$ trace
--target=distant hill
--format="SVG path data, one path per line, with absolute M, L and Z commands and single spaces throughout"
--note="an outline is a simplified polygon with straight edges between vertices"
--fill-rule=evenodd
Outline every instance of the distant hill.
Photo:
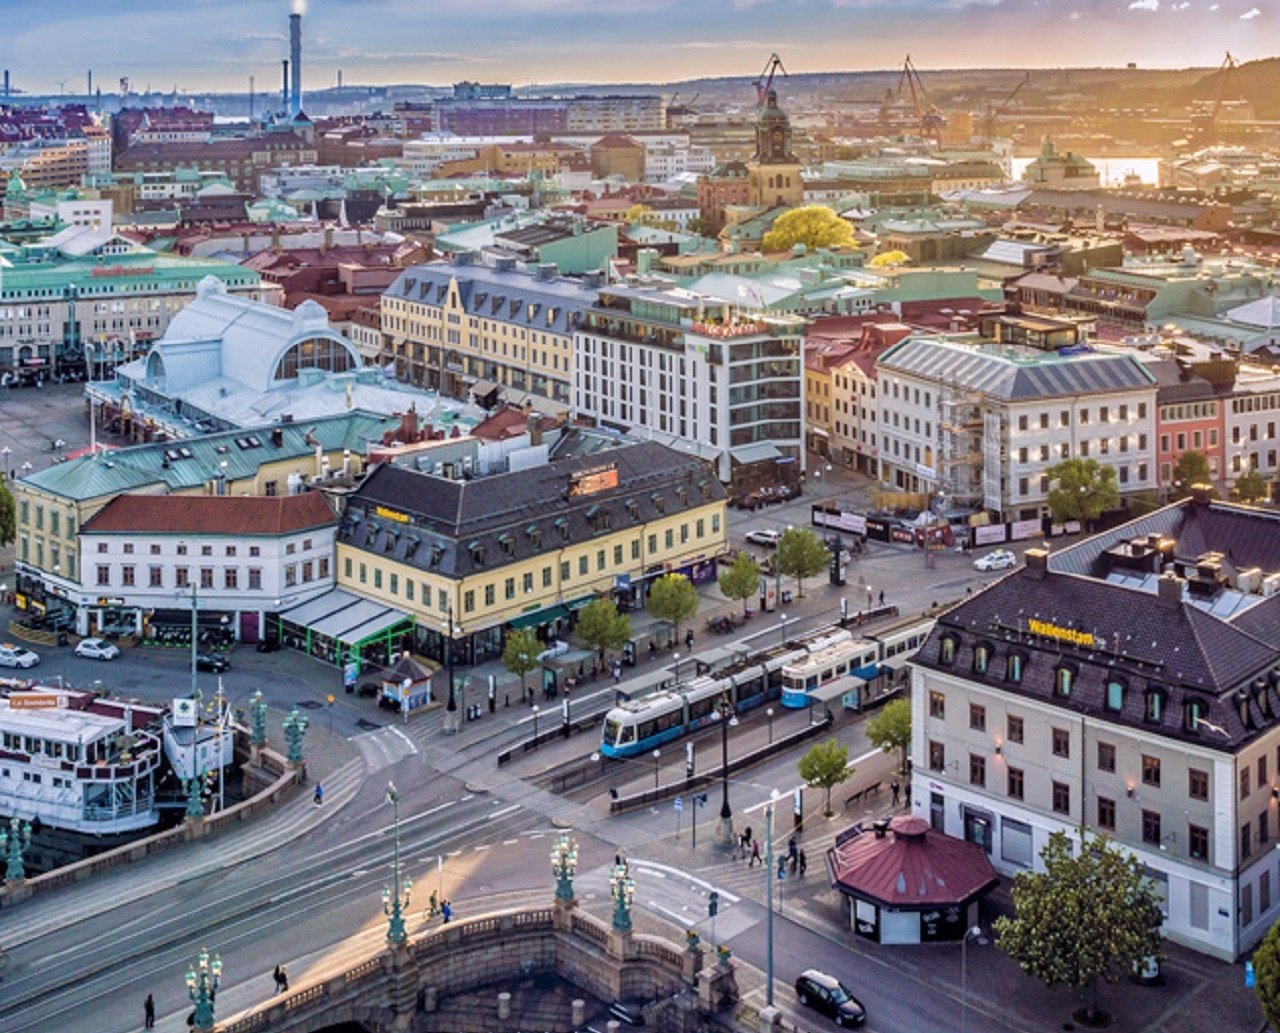
M 1195 100 L 1214 100 L 1218 95 L 1220 80 L 1230 75 L 1225 85 L 1224 99 L 1230 100 L 1242 97 L 1253 102 L 1256 117 L 1263 119 L 1280 118 L 1280 58 L 1268 58 L 1241 64 L 1231 73 L 1221 70 L 1205 75 L 1183 91 L 1183 103 Z

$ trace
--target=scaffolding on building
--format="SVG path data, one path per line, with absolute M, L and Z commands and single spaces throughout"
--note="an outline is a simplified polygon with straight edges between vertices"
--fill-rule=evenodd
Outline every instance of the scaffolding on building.
M 984 470 L 984 398 L 981 393 L 961 384 L 953 376 L 940 381 L 939 410 L 940 441 L 938 466 L 940 491 L 946 494 L 956 506 L 982 506 L 984 498 L 983 474 Z

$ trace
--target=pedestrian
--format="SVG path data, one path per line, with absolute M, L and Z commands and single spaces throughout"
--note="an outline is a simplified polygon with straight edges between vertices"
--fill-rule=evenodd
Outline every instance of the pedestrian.
M 686 633 L 685 639 L 686 647 L 692 649 L 694 641 L 694 632 L 690 628 Z
M 912 787 L 910 782 L 908 782 L 905 787 L 905 802 L 908 807 L 910 806 L 911 802 Z
M 428 918 L 434 917 L 440 911 L 439 899 L 437 891 L 432 891 L 429 898 L 428 913 Z
M 441 908 L 443 919 L 443 923 L 450 923 L 453 913 L 451 903 L 447 898 L 443 903 Z
M 880 606 L 883 607 L 885 604 L 885 593 L 883 589 L 881 589 L 878 597 Z
M 153 995 L 149 992 L 144 1002 L 144 1028 L 149 1029 L 155 1027 L 155 1007 Z
M 277 994 L 280 992 L 282 979 L 281 972 L 281 967 L 278 963 L 273 970 L 273 978 L 275 987 L 275 991 Z
M 286 968 L 283 964 L 278 964 L 275 969 L 274 975 L 276 983 L 276 992 L 288 991 L 288 976 Z
M 323 789 L 322 784 L 318 782 L 316 785 L 313 798 L 316 805 L 320 805 L 323 801 Z
M 613 678 L 616 686 L 621 680 L 621 663 L 615 662 L 613 666 Z
M 899 800 L 901 787 L 899 781 L 895 778 L 891 783 L 892 804 L 895 806 L 899 805 Z
M 798 846 L 795 836 L 789 838 L 788 849 L 788 857 L 794 862 L 797 856 Z
M 749 867 L 753 867 L 758 863 L 763 863 L 761 858 L 760 849 L 760 845 L 757 840 L 753 840 L 752 843 L 751 856 L 749 864 Z
M 796 875 L 798 864 L 798 854 L 795 855 L 791 855 L 789 859 L 789 864 L 791 875 Z
M 618 852 L 615 852 L 615 862 L 614 860 L 615 867 L 621 867 L 623 862 L 622 861 L 622 857 L 619 850 Z
M 798 857 L 799 874 L 803 877 L 805 875 L 807 868 L 807 859 L 804 851 L 800 849 Z
M 778 867 L 777 876 L 780 881 L 785 877 L 787 859 L 784 857 L 780 857 L 778 861 Z

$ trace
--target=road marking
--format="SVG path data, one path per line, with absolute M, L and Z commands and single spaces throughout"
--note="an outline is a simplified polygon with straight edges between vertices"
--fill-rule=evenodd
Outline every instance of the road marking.
M 460 848 L 447 853 L 446 856 L 450 857 L 454 857 L 459 855 L 463 852 Z
M 487 820 L 492 820 L 505 815 L 511 813 L 520 809 L 521 805 L 517 804 L 513 804 L 501 809 L 490 814 Z
M 649 901 L 648 906 L 652 909 L 662 912 L 683 924 L 687 923 L 688 919 L 687 915 L 670 909 L 653 901 Z
M 460 798 L 461 802 L 466 802 L 474 798 L 474 794 L 467 793 L 469 794 L 465 794 Z
M 480 852 L 489 849 L 492 844 L 483 844 L 477 846 L 473 848 L 473 852 Z
M 508 839 L 501 842 L 505 846 L 517 844 L 520 841 L 517 839 Z
M 637 867 L 644 866 L 652 870 L 655 875 L 662 871 L 682 878 L 709 891 L 717 890 L 722 898 L 732 903 L 740 902 L 741 898 L 724 889 L 719 889 L 713 884 L 686 871 L 650 860 L 635 860 Z
M 408 747 L 411 755 L 417 755 L 419 751 L 418 748 L 412 739 L 400 729 L 393 726 L 389 728 L 389 731 L 403 740 Z
M 741 813 L 750 813 L 761 811 L 772 803 L 780 805 L 785 798 L 793 796 L 796 789 L 810 788 L 802 783 L 785 792 L 780 793 L 776 801 L 766 800 L 751 806 L 741 809 Z M 883 754 L 883 750 L 875 749 L 849 761 L 850 765 L 855 766 Z

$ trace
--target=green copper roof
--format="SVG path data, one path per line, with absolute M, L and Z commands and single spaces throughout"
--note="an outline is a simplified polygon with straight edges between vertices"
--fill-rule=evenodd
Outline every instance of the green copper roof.
M 29 297 L 57 297 L 70 285 L 76 285 L 81 296 L 105 296 L 154 292 L 166 294 L 185 287 L 193 291 L 203 277 L 213 275 L 231 285 L 252 285 L 261 282 L 256 272 L 228 262 L 167 254 L 137 253 L 80 258 L 56 257 L 52 260 L 38 261 L 39 252 L 32 249 L 17 255 L 8 255 L 0 274 L 0 299 L 11 300 Z

